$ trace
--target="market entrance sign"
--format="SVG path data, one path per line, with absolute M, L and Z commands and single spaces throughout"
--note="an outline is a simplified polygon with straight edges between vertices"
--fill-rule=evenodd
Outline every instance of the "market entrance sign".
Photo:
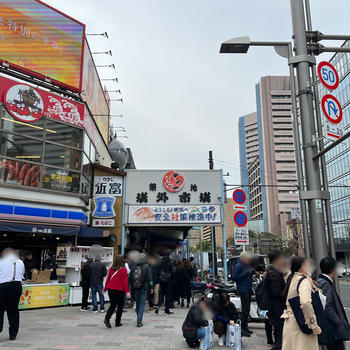
M 126 214 L 125 225 L 154 226 L 165 226 L 222 225 L 222 182 L 220 170 L 145 170 L 132 169 L 127 170 L 126 183 Z

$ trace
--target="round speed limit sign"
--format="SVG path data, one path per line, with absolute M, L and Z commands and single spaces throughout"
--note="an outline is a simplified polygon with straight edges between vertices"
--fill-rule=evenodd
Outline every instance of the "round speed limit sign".
M 337 72 L 334 66 L 328 62 L 324 61 L 323 61 L 321 62 L 320 62 L 317 68 L 318 76 L 321 83 L 327 88 L 331 90 L 335 90 L 338 87 L 339 83 L 339 77 Z

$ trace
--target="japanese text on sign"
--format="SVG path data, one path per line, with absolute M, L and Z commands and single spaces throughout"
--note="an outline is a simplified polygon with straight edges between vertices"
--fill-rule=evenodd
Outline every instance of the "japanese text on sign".
M 109 195 L 113 196 L 118 197 L 122 196 L 122 181 L 123 181 L 122 177 L 116 176 L 95 176 L 94 179 L 94 196 L 100 196 Z

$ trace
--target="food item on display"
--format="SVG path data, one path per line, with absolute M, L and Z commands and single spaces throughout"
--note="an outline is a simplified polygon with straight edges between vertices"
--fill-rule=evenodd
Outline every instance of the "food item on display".
M 26 186 L 37 187 L 39 183 L 39 166 L 35 165 L 27 164 L 19 161 L 15 161 L 4 159 L 0 161 L 0 182 L 23 185 Z

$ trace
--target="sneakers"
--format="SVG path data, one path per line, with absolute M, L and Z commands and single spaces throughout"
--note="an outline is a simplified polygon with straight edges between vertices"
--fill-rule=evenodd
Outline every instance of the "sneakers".
M 115 323 L 115 327 L 120 327 L 124 324 L 121 323 Z
M 107 328 L 111 328 L 111 325 L 109 320 L 108 319 L 104 319 L 104 324 L 105 324 Z
M 83 312 L 89 311 L 89 308 L 87 307 L 83 307 L 79 310 Z
M 101 309 L 100 312 L 103 313 L 106 311 L 103 309 Z
M 165 314 L 170 315 L 175 313 L 173 312 L 172 312 L 169 310 L 165 310 Z
M 157 314 L 158 316 L 159 311 L 159 307 L 156 307 L 155 310 L 155 314 Z
M 143 325 L 142 321 L 141 323 L 137 323 L 137 327 L 142 327 Z
M 98 313 L 98 310 L 92 310 L 93 313 Z
M 223 345 L 224 347 L 224 337 L 219 337 L 218 342 L 218 346 L 222 347 Z

